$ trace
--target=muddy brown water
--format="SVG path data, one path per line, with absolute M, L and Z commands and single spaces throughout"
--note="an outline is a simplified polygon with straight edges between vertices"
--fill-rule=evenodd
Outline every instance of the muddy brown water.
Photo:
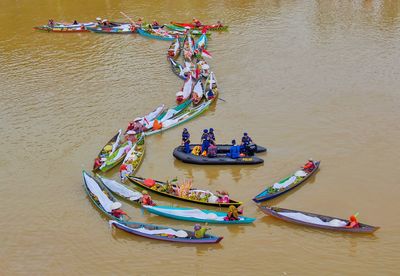
M 122 274 L 138 275 L 217 274 L 229 272 L 235 275 L 340 275 L 396 275 L 399 269 L 399 198 L 400 191 L 397 174 L 399 165 L 400 73 L 400 1 L 151 1 L 54 1 L 25 0 L 21 1 L 0 1 L 0 18 L 4 25 L 0 33 L 0 142 L 0 189 L 2 216 L 0 223 L 0 275 L 25 274 L 29 275 Z M 32 31 L 33 26 L 47 23 L 47 19 L 89 21 L 98 16 L 123 21 L 120 10 L 135 18 L 141 16 L 149 21 L 155 18 L 162 22 L 191 20 L 194 15 L 208 23 L 220 19 L 229 24 L 229 32 L 213 33 L 208 47 L 213 56 L 210 64 L 219 82 L 221 101 L 198 118 L 185 124 L 195 142 L 199 142 L 202 129 L 214 127 L 218 142 L 227 142 L 247 131 L 256 142 L 267 147 L 270 152 L 259 155 L 266 160 L 262 166 L 212 167 L 194 166 L 174 160 L 171 150 L 179 143 L 182 126 L 146 140 L 146 157 L 137 175 L 163 180 L 177 176 L 181 179 L 193 177 L 195 186 L 212 190 L 227 189 L 233 198 L 244 201 L 245 215 L 258 218 L 252 226 L 212 226 L 212 234 L 225 236 L 219 245 L 190 246 L 152 241 L 109 229 L 106 219 L 91 204 L 82 187 L 81 169 L 91 169 L 93 158 L 118 128 L 125 127 L 130 119 L 148 112 L 161 103 L 173 106 L 175 93 L 183 83 L 171 71 L 165 57 L 169 42 L 151 40 L 135 35 L 60 34 Z M 329 232 L 297 226 L 264 216 L 250 199 L 266 186 L 286 176 L 300 166 L 309 157 L 322 160 L 320 171 L 299 189 L 270 202 L 275 205 L 345 218 L 357 211 L 362 222 L 383 227 L 374 235 L 353 235 Z M 138 221 L 191 229 L 193 224 L 150 215 L 124 203 L 124 208 Z M 194 205 L 154 196 L 160 204 L 187 206 Z M 118 178 L 114 170 L 106 175 Z

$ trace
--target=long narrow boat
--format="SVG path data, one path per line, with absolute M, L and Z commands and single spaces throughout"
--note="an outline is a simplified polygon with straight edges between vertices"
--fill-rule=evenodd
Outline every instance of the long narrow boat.
M 107 143 L 102 149 L 99 153 L 97 158 L 95 158 L 102 161 L 100 162 L 104 162 L 120 145 L 122 132 L 121 128 Z M 93 168 L 93 172 L 94 171 L 98 170 L 101 165 L 94 162 Z
M 144 156 L 145 150 L 145 137 L 144 133 L 140 133 L 137 141 L 126 155 L 122 163 L 127 167 L 127 173 L 131 175 L 136 173 L 137 170 L 141 164 Z
M 59 23 L 55 23 L 53 26 L 49 25 L 35 26 L 34 29 L 37 30 L 45 31 L 50 32 L 57 32 L 70 33 L 75 32 L 73 33 L 80 32 L 88 32 L 87 28 L 89 27 L 93 27 L 97 24 L 96 23 L 90 22 L 86 23 L 72 24 Z
M 148 180 L 141 177 L 132 176 L 128 176 L 128 179 L 134 184 L 158 194 L 172 198 L 199 204 L 217 207 L 229 207 L 231 204 L 237 207 L 243 204 L 242 203 L 231 199 L 229 199 L 229 202 L 222 202 L 223 198 L 222 196 L 213 194 L 213 193 L 207 190 L 202 190 L 195 188 L 190 188 L 186 197 L 180 196 L 178 195 L 180 188 L 178 185 L 160 181 L 150 179 Z M 149 182 L 150 184 L 146 183 Z
M 135 118 L 134 121 L 137 122 L 141 123 L 145 128 L 145 132 L 147 128 L 148 129 L 151 129 L 153 125 L 155 119 L 157 119 L 165 110 L 165 106 L 166 105 L 162 104 L 159 106 L 154 110 L 148 114 L 142 117 Z M 125 135 L 128 130 L 128 127 L 125 132 Z
M 169 60 L 171 64 L 171 68 L 174 74 L 175 74 L 180 78 L 184 80 L 188 79 L 187 78 L 184 74 L 184 69 L 182 65 L 173 59 L 169 57 L 168 60 Z
M 88 31 L 96 33 L 109 34 L 129 34 L 136 33 L 136 27 L 131 24 L 120 24 L 122 25 L 114 24 L 116 25 L 106 26 L 98 25 L 86 28 Z
M 182 48 L 181 45 L 181 41 L 180 43 L 179 37 L 175 37 L 177 38 L 173 41 L 168 50 L 168 58 L 176 60 L 179 56 Z
M 225 220 L 227 213 L 223 212 L 219 212 L 208 210 L 203 210 L 192 208 L 173 207 L 167 206 L 151 206 L 145 205 L 144 208 L 151 213 L 161 216 L 166 217 L 173 219 L 187 221 L 199 222 L 203 223 L 224 224 L 248 224 L 253 222 L 256 218 L 250 218 L 242 216 L 239 216 L 239 220 Z
M 206 235 L 202 238 L 196 238 L 193 231 L 178 229 L 137 222 L 132 222 L 123 220 L 112 215 L 111 210 L 113 204 L 117 201 L 105 187 L 96 179 L 84 171 L 83 172 L 83 184 L 85 191 L 92 202 L 97 208 L 101 212 L 108 217 L 112 219 L 109 223 L 117 228 L 135 235 L 151 239 L 172 242 L 203 244 L 201 243 L 217 243 L 222 240 L 223 237 L 218 237 L 210 235 Z
M 259 206 L 262 211 L 266 214 L 275 217 L 284 221 L 298 224 L 311 227 L 336 231 L 348 232 L 353 233 L 373 233 L 381 227 L 372 226 L 360 223 L 359 222 L 359 227 L 349 228 L 345 226 L 349 224 L 349 221 L 347 220 L 329 216 L 322 215 L 306 212 L 295 210 L 286 209 L 277 207 Z
M 208 39 L 206 35 L 206 33 L 203 33 L 199 38 L 196 43 L 195 45 L 195 49 L 207 49 L 208 45 Z
M 212 102 L 213 101 L 206 101 L 195 107 L 191 107 L 181 114 L 170 119 L 162 122 L 161 128 L 157 129 L 158 130 L 153 130 L 146 132 L 146 136 L 151 135 L 158 133 L 160 133 L 167 130 L 180 125 L 186 122 L 195 118 L 200 115 L 207 110 Z
M 186 62 L 191 62 L 194 56 L 195 46 L 195 44 L 193 36 L 188 32 L 185 36 L 183 43 L 183 52 L 182 50 L 183 57 Z
M 146 30 L 142 28 L 138 28 L 137 31 L 140 35 L 150 38 L 155 39 L 167 41 L 171 41 L 175 40 L 176 36 L 175 34 L 172 34 L 168 32 L 164 31 L 163 32 L 159 31 L 160 29 L 155 30 L 151 29 L 146 29 Z
M 219 91 L 218 90 L 218 86 L 217 81 L 215 77 L 215 74 L 211 71 L 208 76 L 204 86 L 205 90 L 204 89 L 204 94 L 207 100 L 214 101 L 217 99 Z
M 194 24 L 190 23 L 185 23 L 171 22 L 171 24 L 180 27 L 189 27 L 190 29 L 197 30 L 201 30 L 205 28 L 208 30 L 217 31 L 224 31 L 228 29 L 228 27 L 227 25 L 215 24 L 206 25 L 196 26 Z
M 275 198 L 293 189 L 303 183 L 317 171 L 320 165 L 320 161 L 314 161 L 315 168 L 310 172 L 306 172 L 303 170 L 299 170 L 279 182 L 272 185 L 267 188 L 259 194 L 252 199 L 257 203 Z
M 123 161 L 126 155 L 127 151 L 128 150 L 129 150 L 134 146 L 131 141 L 128 140 L 121 144 L 121 146 L 115 150 L 116 151 L 111 154 L 110 154 L 99 168 L 102 172 L 106 172 L 113 168 Z
M 181 32 L 182 34 L 188 31 L 188 29 L 184 27 L 180 27 L 175 25 L 169 24 L 165 24 L 166 27 L 171 30 Z M 192 35 L 197 36 L 201 36 L 203 34 L 201 30 L 197 30 L 191 29 L 190 31 Z M 206 36 L 211 36 L 211 33 L 207 31 Z
M 181 91 L 180 91 L 175 95 L 177 96 L 176 99 L 177 103 L 179 104 L 189 99 L 192 93 L 194 84 L 194 80 L 192 76 L 190 74 L 189 77 L 185 80 Z

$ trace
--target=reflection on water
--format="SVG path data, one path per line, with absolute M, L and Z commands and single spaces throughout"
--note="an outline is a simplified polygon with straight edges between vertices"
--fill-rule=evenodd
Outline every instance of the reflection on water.
M 400 223 L 397 219 L 399 186 L 396 181 L 400 130 L 397 126 L 400 118 L 399 71 L 400 1 L 314 1 L 310 2 L 282 1 L 166 1 L 61 1 L 33 0 L 29 1 L 0 1 L 0 21 L 13 23 L 12 28 L 3 28 L 0 34 L 0 103 L 0 155 L 0 190 L 3 214 L 12 214 L 0 222 L 0 270 L 4 275 L 26 274 L 92 274 L 95 270 L 112 275 L 118 257 L 118 272 L 122 274 L 183 274 L 183 270 L 199 273 L 219 273 L 229 268 L 232 274 L 256 274 L 267 269 L 270 274 L 318 274 L 322 271 L 333 271 L 337 274 L 394 274 L 400 269 L 398 248 Z M 180 142 L 182 126 L 146 139 L 146 155 L 137 175 L 161 180 L 193 178 L 193 186 L 213 191 L 227 190 L 232 198 L 244 201 L 245 215 L 258 218 L 253 226 L 212 226 L 212 234 L 225 236 L 220 245 L 186 246 L 152 241 L 117 231 L 112 235 L 107 226 L 108 219 L 97 211 L 88 200 L 82 188 L 81 170 L 90 168 L 99 150 L 118 129 L 126 127 L 128 121 L 152 110 L 161 103 L 174 107 L 175 92 L 183 84 L 171 72 L 165 57 L 169 42 L 151 40 L 137 35 L 57 34 L 33 31 L 31 27 L 46 23 L 49 18 L 62 21 L 91 21 L 97 16 L 117 20 L 125 20 L 119 11 L 150 21 L 154 18 L 162 22 L 191 20 L 193 15 L 208 23 L 219 19 L 230 25 L 229 32 L 213 33 L 209 49 L 213 56 L 209 62 L 219 82 L 221 100 L 199 117 L 185 124 L 192 135 L 210 127 L 216 128 L 218 141 L 229 141 L 247 131 L 258 144 L 268 147 L 269 153 L 260 155 L 266 162 L 259 166 L 193 166 L 175 160 L 171 152 Z M 266 203 L 340 217 L 360 211 L 360 221 L 383 227 L 374 235 L 351 235 L 306 228 L 266 217 L 251 200 L 261 190 L 289 174 L 311 156 L 322 161 L 322 168 L 314 177 L 289 194 Z M 194 223 L 171 220 L 144 213 L 141 208 L 123 203 L 123 207 L 138 221 L 167 225 L 175 228 L 192 229 Z M 153 199 L 163 205 L 196 207 L 200 206 L 154 195 Z M 118 179 L 117 168 L 106 175 Z

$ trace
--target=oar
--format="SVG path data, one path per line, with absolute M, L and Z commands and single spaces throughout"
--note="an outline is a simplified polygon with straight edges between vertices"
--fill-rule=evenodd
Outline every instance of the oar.
M 218 98 L 218 99 L 224 102 L 228 102 L 227 101 L 219 97 Z
M 120 13 L 128 19 L 132 24 L 136 26 L 136 24 L 129 16 L 124 13 L 125 12 L 120 11 Z

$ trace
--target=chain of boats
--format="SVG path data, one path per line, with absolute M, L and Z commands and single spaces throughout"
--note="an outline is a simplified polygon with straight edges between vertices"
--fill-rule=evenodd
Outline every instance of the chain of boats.
M 94 176 L 83 170 L 83 186 L 92 203 L 105 215 L 110 218 L 109 224 L 128 233 L 152 239 L 172 242 L 191 243 L 219 243 L 223 237 L 206 234 L 202 237 L 197 237 L 194 231 L 129 221 L 113 212 L 122 206 L 115 196 L 138 207 L 144 195 L 125 183 L 128 181 L 140 188 L 173 199 L 218 208 L 239 207 L 243 203 L 232 199 L 224 192 L 215 192 L 191 186 L 191 181 L 180 184 L 175 180 L 165 182 L 136 176 L 137 171 L 142 162 L 145 152 L 145 141 L 147 136 L 159 133 L 180 125 L 202 114 L 217 100 L 219 94 L 217 81 L 206 60 L 212 56 L 207 50 L 209 30 L 226 30 L 227 26 L 220 24 L 196 26 L 190 23 L 171 22 L 162 26 L 154 26 L 147 24 L 137 24 L 130 19 L 130 23 L 107 22 L 107 24 L 93 23 L 80 23 L 72 24 L 54 23 L 34 28 L 51 32 L 85 32 L 127 34 L 136 32 L 146 37 L 172 41 L 167 53 L 167 58 L 173 73 L 185 82 L 176 96 L 177 106 L 169 108 L 162 104 L 149 113 L 133 120 L 140 128 L 128 126 L 124 132 L 121 128 L 100 151 L 93 166 Z M 373 233 L 379 228 L 360 223 L 357 228 L 349 228 L 349 220 L 293 210 L 258 205 L 261 211 L 268 215 L 285 221 L 322 229 L 356 233 Z M 153 214 L 177 220 L 215 224 L 252 224 L 255 219 L 242 216 L 235 220 L 225 220 L 226 212 L 182 207 L 142 205 L 144 209 Z M 260 203 L 275 198 L 299 186 L 316 173 L 320 165 L 320 161 L 312 161 L 314 166 L 311 170 L 301 169 L 267 188 L 253 198 L 253 202 Z M 207 158 L 199 156 L 183 154 L 183 147 L 179 146 L 174 150 L 173 155 L 181 161 L 196 164 L 204 164 Z M 119 165 L 122 183 L 98 175 L 110 170 Z M 260 163 L 256 156 L 241 162 L 228 160 L 225 164 L 245 164 L 250 161 L 255 164 Z M 229 145 L 218 145 L 218 149 L 224 156 L 229 150 Z M 257 152 L 265 152 L 266 148 L 258 146 Z M 200 35 L 196 42 L 193 35 Z M 183 63 L 177 61 L 182 55 Z M 191 149 L 199 145 L 190 145 Z M 219 164 L 209 162 L 205 164 Z

